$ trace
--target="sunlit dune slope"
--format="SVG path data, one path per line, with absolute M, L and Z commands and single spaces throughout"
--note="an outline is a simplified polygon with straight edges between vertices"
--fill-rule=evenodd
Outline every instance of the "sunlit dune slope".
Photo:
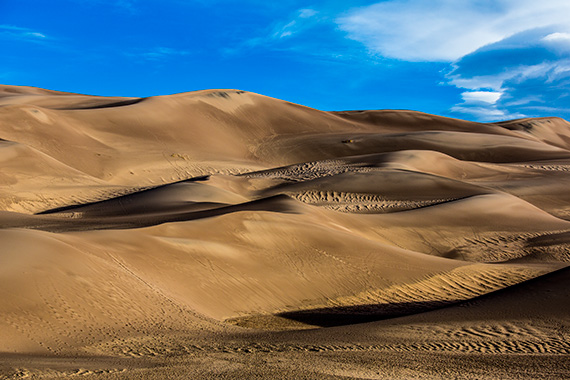
M 28 87 L 0 86 L 0 289 L 4 295 L 0 305 L 0 351 L 26 353 L 130 355 L 148 339 L 175 339 L 176 334 L 239 333 L 244 327 L 271 330 L 317 328 L 407 315 L 447 306 L 533 279 L 568 265 L 570 255 L 570 123 L 553 117 L 483 124 L 406 111 L 369 111 L 325 112 L 252 93 L 234 90 L 211 90 L 145 98 L 108 98 L 50 91 Z

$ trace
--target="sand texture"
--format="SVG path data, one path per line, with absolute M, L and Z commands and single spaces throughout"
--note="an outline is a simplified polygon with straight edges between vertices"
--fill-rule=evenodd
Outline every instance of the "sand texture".
M 146 98 L 97 97 L 15 86 L 0 86 L 0 378 L 156 379 L 247 378 L 296 379 L 451 379 L 558 379 L 570 377 L 570 189 L 570 123 L 554 117 L 482 124 L 403 110 L 325 112 L 244 91 L 212 90 Z

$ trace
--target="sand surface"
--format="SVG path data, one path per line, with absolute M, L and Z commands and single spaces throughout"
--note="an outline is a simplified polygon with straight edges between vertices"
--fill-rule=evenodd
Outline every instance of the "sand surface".
M 570 159 L 570 123 L 555 117 L 482 124 L 408 111 L 325 112 L 252 93 L 233 90 L 211 90 L 147 98 L 96 97 L 25 87 L 0 85 L 0 378 L 162 379 L 166 378 L 379 379 L 495 378 L 512 379 L 558 379 L 570 377 Z

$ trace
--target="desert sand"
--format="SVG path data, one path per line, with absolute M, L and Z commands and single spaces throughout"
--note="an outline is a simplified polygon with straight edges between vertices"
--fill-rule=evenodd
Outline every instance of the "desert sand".
M 484 124 L 401 110 L 326 112 L 244 91 L 209 90 L 146 98 L 98 97 L 16 86 L 0 86 L 0 378 L 162 379 L 166 378 L 377 379 L 492 379 L 562 379 L 570 376 L 570 122 L 557 118 L 524 119 Z

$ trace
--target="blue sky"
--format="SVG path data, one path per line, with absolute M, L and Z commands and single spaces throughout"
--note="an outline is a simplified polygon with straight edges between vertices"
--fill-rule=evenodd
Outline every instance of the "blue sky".
M 220 0 L 0 0 L 0 83 L 31 86 L 96 95 L 149 96 L 213 88 L 233 88 L 251 91 L 324 110 L 371 109 L 408 109 L 478 121 L 493 121 L 530 116 L 557 116 L 570 118 L 570 0 L 425 0 L 349 1 L 327 0 L 304 1 Z

